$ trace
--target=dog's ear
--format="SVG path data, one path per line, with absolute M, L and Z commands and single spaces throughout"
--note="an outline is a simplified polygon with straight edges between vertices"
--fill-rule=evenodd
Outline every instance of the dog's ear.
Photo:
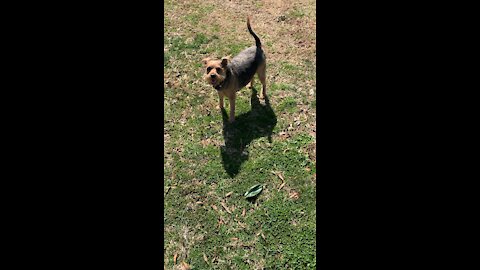
M 228 66 L 227 65 L 229 61 L 230 63 L 231 57 L 231 56 L 225 56 L 227 57 L 223 57 L 221 63 L 222 67 Z
M 202 59 L 202 62 L 204 66 L 208 65 L 206 64 L 212 59 L 209 57 Z

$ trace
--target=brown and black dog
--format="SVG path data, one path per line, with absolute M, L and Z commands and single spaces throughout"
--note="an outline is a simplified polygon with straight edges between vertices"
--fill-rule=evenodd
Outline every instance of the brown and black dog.
M 244 50 L 232 59 L 225 57 L 219 60 L 214 60 L 210 58 L 206 58 L 202 60 L 206 70 L 205 80 L 215 88 L 219 96 L 219 103 L 220 109 L 223 109 L 225 95 L 229 99 L 230 111 L 229 121 L 232 122 L 235 120 L 235 106 L 236 92 L 249 84 L 249 88 L 253 86 L 254 76 L 256 72 L 263 86 L 260 96 L 261 99 L 264 99 L 266 95 L 266 58 L 259 38 L 253 31 L 250 25 L 250 19 L 248 16 L 247 21 L 247 26 L 248 30 L 255 40 L 255 45 Z

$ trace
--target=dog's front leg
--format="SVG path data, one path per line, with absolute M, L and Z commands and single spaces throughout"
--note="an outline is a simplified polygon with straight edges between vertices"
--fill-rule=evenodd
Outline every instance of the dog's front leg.
M 219 98 L 219 109 L 223 109 L 224 107 L 224 94 L 222 92 L 218 92 Z

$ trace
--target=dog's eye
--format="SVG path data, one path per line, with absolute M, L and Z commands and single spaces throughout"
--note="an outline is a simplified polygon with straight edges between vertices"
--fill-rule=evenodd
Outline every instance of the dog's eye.
M 216 71 L 217 73 L 221 73 L 221 69 L 220 68 L 216 68 Z
M 207 73 L 209 73 L 212 69 L 212 67 L 208 67 L 207 69 Z

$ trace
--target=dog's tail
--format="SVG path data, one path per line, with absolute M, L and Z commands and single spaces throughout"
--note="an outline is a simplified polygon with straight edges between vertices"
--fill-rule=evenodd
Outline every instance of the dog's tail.
M 256 47 L 259 48 L 261 48 L 261 43 L 259 38 L 253 31 L 250 25 L 250 16 L 248 16 L 247 19 L 247 27 L 250 33 L 254 38 L 256 43 Z

